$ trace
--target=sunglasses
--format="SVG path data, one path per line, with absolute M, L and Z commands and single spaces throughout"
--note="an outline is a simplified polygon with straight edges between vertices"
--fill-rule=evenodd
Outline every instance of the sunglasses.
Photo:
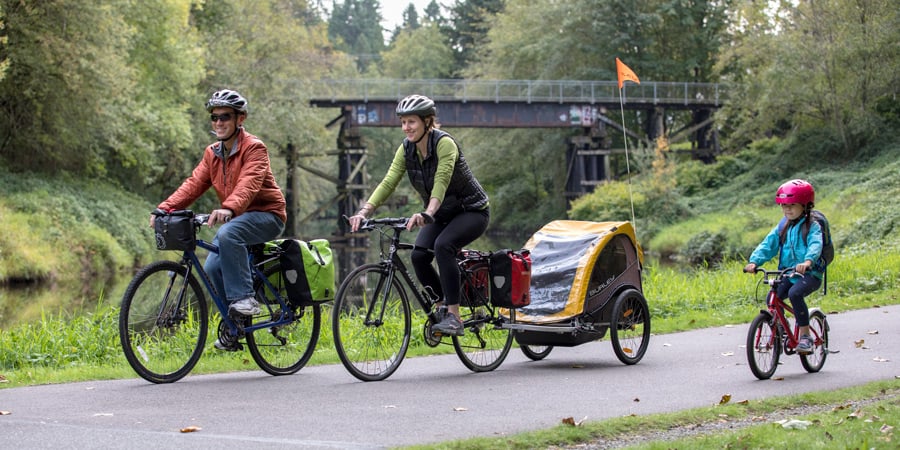
M 234 116 L 234 115 L 230 113 L 226 113 L 226 114 L 217 115 L 213 114 L 210 115 L 210 118 L 211 122 L 224 121 L 230 121 Z

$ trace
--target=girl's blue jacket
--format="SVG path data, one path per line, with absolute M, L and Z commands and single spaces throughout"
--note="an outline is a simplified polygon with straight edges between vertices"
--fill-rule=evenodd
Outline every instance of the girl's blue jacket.
M 779 255 L 779 270 L 795 266 L 807 260 L 817 262 L 823 247 L 823 236 L 822 229 L 816 221 L 811 221 L 808 235 L 805 241 L 802 235 L 802 224 L 806 221 L 805 217 L 792 224 L 788 223 L 788 228 L 784 245 L 781 245 L 778 226 L 776 225 L 750 255 L 749 262 L 759 266 Z M 818 278 L 822 278 L 822 272 L 810 270 L 812 274 Z

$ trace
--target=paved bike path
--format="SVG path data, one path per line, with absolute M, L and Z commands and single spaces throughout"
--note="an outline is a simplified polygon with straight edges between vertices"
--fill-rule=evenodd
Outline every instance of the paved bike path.
M 50 448 L 220 448 L 227 445 L 245 445 L 253 448 L 362 449 L 429 443 L 479 436 L 499 436 L 555 426 L 568 417 L 593 421 L 634 414 L 643 415 L 717 404 L 726 393 L 734 402 L 844 387 L 900 377 L 900 305 L 828 315 L 832 353 L 819 374 L 806 374 L 796 356 L 783 358 L 773 380 L 757 381 L 747 366 L 744 346 L 748 324 L 653 336 L 647 354 L 637 366 L 621 365 L 607 340 L 569 348 L 555 348 L 545 361 L 530 362 L 516 347 L 497 371 L 478 374 L 468 371 L 454 355 L 407 359 L 393 376 L 383 382 L 361 383 L 338 365 L 307 367 L 292 376 L 274 377 L 259 371 L 188 377 L 171 385 L 153 385 L 141 379 L 73 383 L 0 390 L 0 410 L 12 413 L 0 416 L 0 446 L 13 449 Z M 185 434 L 179 430 L 193 425 L 201 430 Z

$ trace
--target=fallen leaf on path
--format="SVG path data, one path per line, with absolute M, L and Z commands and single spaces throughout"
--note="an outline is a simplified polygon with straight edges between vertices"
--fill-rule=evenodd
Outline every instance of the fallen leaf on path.
M 635 398 L 634 397 L 633 402 L 640 402 L 640 399 L 639 398 Z
M 788 419 L 786 420 L 782 420 L 775 422 L 781 424 L 782 427 L 786 429 L 807 429 L 808 426 L 812 424 L 812 422 L 808 421 L 792 419 Z
M 10 415 L 13 414 L 9 411 L 4 411 L 0 410 L 0 416 L 6 415 Z
M 468 409 L 464 407 L 456 407 L 452 409 L 458 412 L 467 411 Z
M 188 426 L 181 429 L 180 431 L 181 433 L 185 433 L 196 432 L 202 430 L 202 428 L 198 426 L 195 426 L 191 425 L 193 426 Z
M 396 405 L 385 405 L 384 408 L 387 409 L 392 408 L 396 408 Z
M 861 339 L 853 342 L 856 348 L 861 348 L 864 346 L 865 340 L 863 339 Z
M 745 399 L 746 400 L 743 400 L 739 402 L 736 403 L 743 405 L 747 405 L 749 404 L 749 400 Z
M 576 422 L 573 417 L 569 417 L 562 419 L 562 423 L 566 425 L 569 425 L 575 427 L 581 426 L 583 422 L 587 419 L 587 415 L 581 420 L 577 422 Z
M 879 334 L 879 331 L 877 330 L 871 330 L 866 333 L 870 335 L 875 335 Z
M 724 352 L 720 354 L 723 356 L 733 356 L 734 354 L 734 352 Z
M 873 357 L 873 361 L 878 362 L 889 362 L 889 359 L 878 357 L 874 358 Z
M 858 419 L 863 418 L 864 414 L 861 409 L 857 409 L 857 410 L 847 416 L 850 419 Z
M 724 394 L 721 398 L 719 404 L 719 405 L 723 405 L 729 403 L 731 399 L 731 395 L 729 394 Z
M 96 413 L 95 412 L 94 417 L 112 417 L 113 415 L 113 413 Z

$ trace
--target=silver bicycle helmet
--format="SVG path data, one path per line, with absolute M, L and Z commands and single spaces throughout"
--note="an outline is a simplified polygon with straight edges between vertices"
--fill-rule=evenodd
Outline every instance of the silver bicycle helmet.
M 407 115 L 417 115 L 421 117 L 431 116 L 436 114 L 436 108 L 433 100 L 425 96 L 419 95 L 410 95 L 401 100 L 398 104 L 396 109 L 396 113 L 398 116 Z
M 247 100 L 237 92 L 232 90 L 225 89 L 214 92 L 206 104 L 206 109 L 210 112 L 217 107 L 229 107 L 241 113 L 247 114 Z

